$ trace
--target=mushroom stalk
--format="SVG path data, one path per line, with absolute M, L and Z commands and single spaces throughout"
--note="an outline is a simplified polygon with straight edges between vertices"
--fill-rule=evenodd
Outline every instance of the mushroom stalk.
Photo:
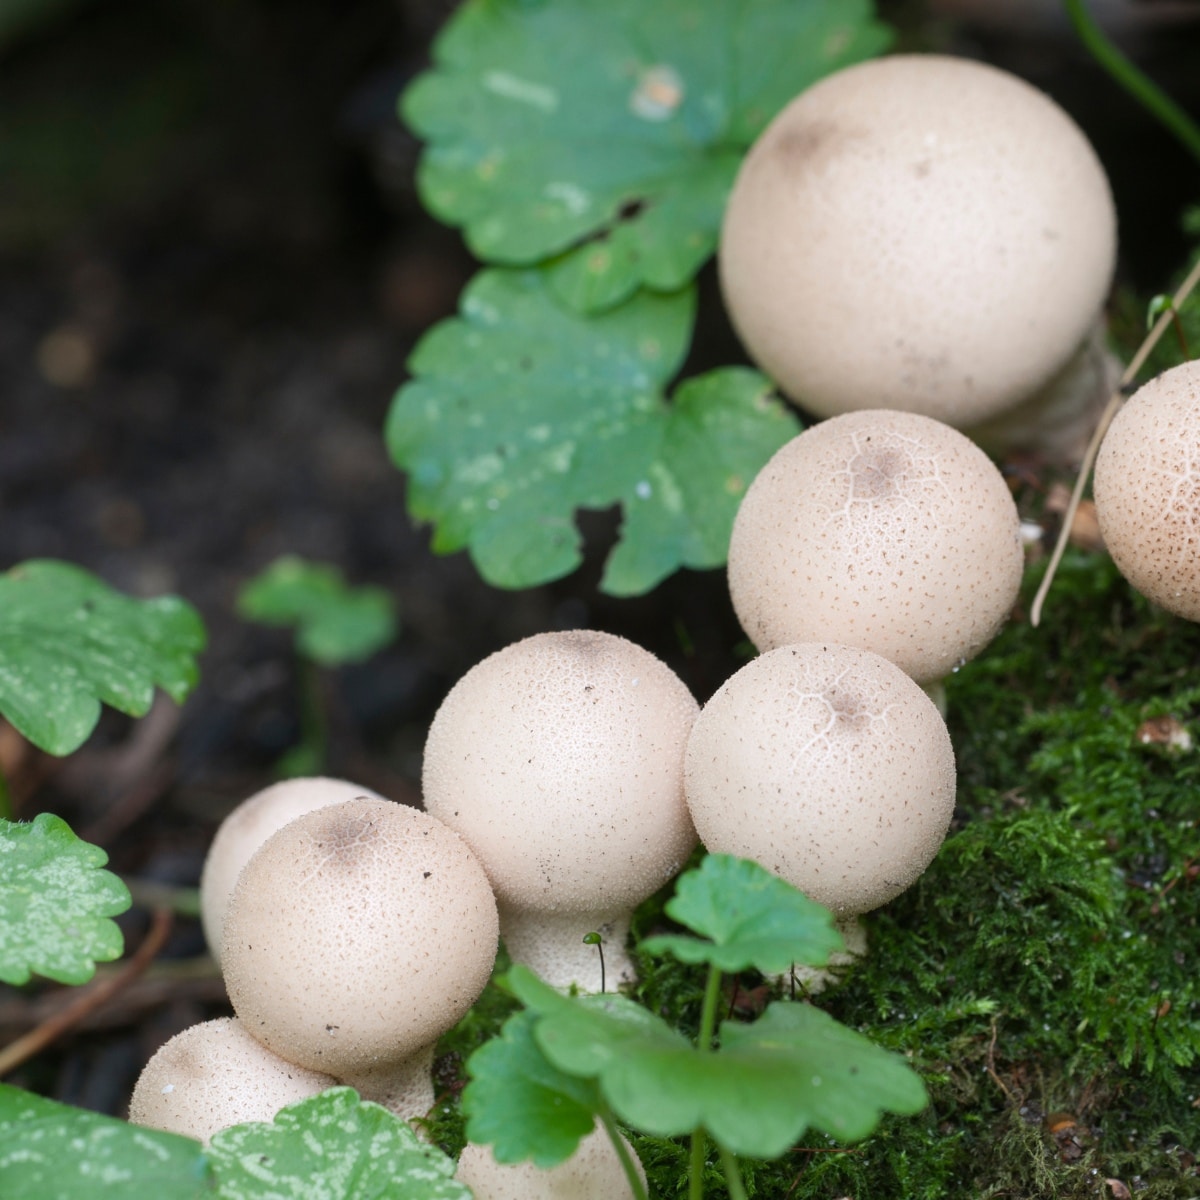
M 520 909 L 500 902 L 498 906 L 500 918 L 500 935 L 512 959 L 528 966 L 553 987 L 567 991 L 573 983 L 582 991 L 593 993 L 616 990 L 619 985 L 636 979 L 636 969 L 625 948 L 628 937 L 630 920 L 628 912 L 550 912 Z M 601 934 L 601 946 L 585 944 L 584 937 L 592 931 Z
M 381 1064 L 376 1068 L 352 1072 L 339 1076 L 339 1082 L 355 1088 L 362 1099 L 378 1103 L 402 1119 L 424 1115 L 432 1109 L 435 1097 L 432 1081 L 432 1074 L 435 1046 L 431 1044 L 422 1048 L 406 1059 Z

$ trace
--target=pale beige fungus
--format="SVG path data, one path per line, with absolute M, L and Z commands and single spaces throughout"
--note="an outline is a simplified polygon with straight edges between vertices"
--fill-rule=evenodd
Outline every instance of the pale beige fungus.
M 801 406 L 821 416 L 879 407 L 917 411 L 964 428 L 997 415 L 1041 389 L 1071 359 L 1101 312 L 1115 263 L 1115 211 L 1104 171 L 1082 132 L 1052 100 L 1020 79 L 982 63 L 935 55 L 896 55 L 860 64 L 832 74 L 801 93 L 769 125 L 742 163 L 725 215 L 719 258 L 722 289 L 731 318 L 751 357 Z
M 894 665 L 870 652 L 831 644 L 804 644 L 774 649 L 745 665 L 714 694 L 697 719 L 686 752 L 687 801 L 706 849 L 753 859 L 840 915 L 866 912 L 897 896 L 919 877 L 941 846 L 955 806 L 955 762 L 947 727 L 924 692 Z
M 1142 386 L 1117 414 L 1105 436 L 1096 462 L 1093 489 L 1101 534 L 1118 568 L 1134 588 L 1167 610 L 1188 620 L 1200 621 L 1200 363 L 1191 360 L 1164 373 Z
M 337 1084 L 333 1077 L 300 1067 L 277 1056 L 249 1035 L 236 1018 L 220 1018 L 189 1027 L 166 1042 L 147 1063 L 137 1081 L 130 1101 L 129 1118 L 132 1123 L 207 1141 L 220 1129 L 247 1122 L 271 1122 L 280 1108 L 315 1095 Z
M 624 639 L 594 630 L 540 634 L 509 646 L 476 665 L 453 687 L 433 719 L 425 749 L 422 785 L 428 810 L 459 832 L 477 853 L 495 889 L 501 912 L 501 931 L 510 952 L 558 987 L 574 982 L 592 992 L 600 989 L 599 958 L 581 939 L 593 929 L 606 934 L 607 987 L 633 974 L 623 947 L 631 909 L 680 871 L 697 839 L 682 794 L 682 753 L 698 706 L 682 681 L 654 655 Z
M 464 1015 L 487 983 L 497 950 L 498 922 L 494 898 L 482 868 L 460 837 L 430 815 L 389 801 L 362 799 L 326 807 L 292 821 L 267 840 L 242 871 L 226 919 L 222 957 L 230 1000 L 247 1030 L 276 1053 L 311 1069 L 324 1071 L 405 1117 L 423 1113 L 433 1103 L 429 1071 L 434 1041 Z
M 857 646 L 883 655 L 921 683 L 937 680 L 977 654 L 998 633 L 1017 599 L 1023 568 L 1019 515 L 998 468 L 967 438 L 941 422 L 915 414 L 879 410 L 848 414 L 814 425 L 785 445 L 768 461 L 747 491 L 734 522 L 728 561 L 729 586 L 735 610 L 746 633 L 759 650 L 820 639 Z
M 323 777 L 286 779 L 259 791 L 239 804 L 225 819 L 219 827 L 206 857 L 200 881 L 201 917 L 206 940 L 215 958 L 219 961 L 224 916 L 241 870 L 260 846 L 283 825 L 306 813 L 328 805 L 359 797 L 381 798 L 373 791 L 348 781 Z

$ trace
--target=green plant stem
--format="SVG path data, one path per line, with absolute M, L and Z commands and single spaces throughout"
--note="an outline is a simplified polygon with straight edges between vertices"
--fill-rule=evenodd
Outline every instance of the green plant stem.
M 7 778 L 3 770 L 0 770 L 0 819 L 11 820 L 13 811 L 12 807 L 11 796 Z
M 710 966 L 702 1006 L 697 1045 L 699 1053 L 711 1053 L 716 1025 L 716 1017 L 720 995 L 721 973 L 715 966 Z M 703 1196 L 703 1182 L 706 1134 L 704 1128 L 698 1128 L 692 1133 L 689 1178 L 689 1200 L 700 1200 Z
M 647 1191 L 633 1161 L 626 1143 L 619 1133 L 611 1113 L 606 1109 L 598 1115 L 616 1152 L 631 1189 L 634 1200 L 649 1200 Z
M 1185 111 L 1172 100 L 1147 76 L 1121 53 L 1096 24 L 1084 0 L 1064 0 L 1065 9 L 1083 45 L 1103 69 L 1180 140 L 1193 156 L 1200 162 L 1200 131 Z
M 314 661 L 300 654 L 297 658 L 299 704 L 300 741 L 281 758 L 278 769 L 287 777 L 320 774 L 324 771 L 328 755 L 328 723 L 322 684 L 321 667 Z
M 703 1200 L 703 1178 L 704 1174 L 706 1134 L 702 1126 L 693 1131 L 691 1138 L 691 1151 L 690 1156 L 688 1200 Z
M 738 1165 L 737 1157 L 726 1148 L 718 1144 L 719 1151 L 728 1189 L 730 1200 L 747 1200 L 747 1196 Z

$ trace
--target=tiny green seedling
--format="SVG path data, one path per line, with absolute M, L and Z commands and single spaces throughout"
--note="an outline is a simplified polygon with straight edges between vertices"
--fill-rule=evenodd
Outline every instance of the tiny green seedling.
M 842 944 L 829 912 L 755 863 L 725 855 L 710 855 L 698 868 L 681 876 L 666 913 L 693 933 L 659 935 L 642 941 L 642 949 L 708 967 L 699 1031 L 695 1042 L 624 995 L 566 996 L 518 964 L 507 974 L 507 984 L 526 1008 L 509 1019 L 498 1038 L 477 1050 L 467 1064 L 472 1079 L 462 1095 L 469 1140 L 490 1144 L 500 1163 L 531 1159 L 541 1167 L 564 1161 L 598 1120 L 615 1136 L 617 1121 L 655 1137 L 691 1136 L 690 1198 L 700 1198 L 707 1140 L 716 1146 L 731 1198 L 745 1197 L 737 1157 L 771 1159 L 783 1155 L 810 1126 L 846 1142 L 872 1132 L 884 1111 L 915 1115 L 929 1100 L 922 1081 L 910 1066 L 809 1004 L 775 1000 L 753 1024 L 716 1020 L 722 975 L 753 968 L 773 975 L 788 971 L 793 963 L 822 966 Z M 645 1190 L 630 1162 L 626 1172 L 634 1195 L 645 1200 Z

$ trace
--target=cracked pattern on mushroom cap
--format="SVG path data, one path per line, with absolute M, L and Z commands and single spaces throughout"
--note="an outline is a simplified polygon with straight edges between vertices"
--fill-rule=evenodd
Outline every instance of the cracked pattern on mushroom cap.
M 614 910 L 634 906 L 679 872 L 696 841 L 682 791 L 682 751 L 699 707 L 682 681 L 654 655 L 623 638 L 593 630 L 540 634 L 511 645 L 475 665 L 451 690 L 433 719 L 425 749 L 423 787 L 427 809 L 460 833 L 477 853 L 501 901 L 514 907 L 555 912 Z
M 934 55 L 898 55 L 863 63 L 828 76 L 802 93 L 771 122 L 744 160 L 727 206 L 720 244 L 721 284 L 730 315 L 750 355 L 801 406 L 821 416 L 880 406 L 925 413 L 958 426 L 969 426 L 1008 409 L 1046 384 L 1082 343 L 1107 294 L 1115 260 L 1115 211 L 1104 171 L 1082 132 L 1055 102 L 1017 77 L 980 63 Z
M 1134 588 L 1170 612 L 1193 621 L 1200 621 L 1200 363 L 1192 360 L 1166 372 L 1142 386 L 1117 414 L 1105 436 L 1096 460 L 1093 491 L 1101 534 L 1118 568 Z
M 236 1018 L 220 1018 L 189 1027 L 165 1043 L 148 1062 L 137 1081 L 130 1101 L 129 1118 L 132 1123 L 208 1141 L 220 1129 L 246 1122 L 271 1122 L 282 1107 L 315 1095 L 337 1084 L 332 1077 L 293 1064 L 271 1052 L 247 1033 Z
M 202 924 L 207 942 L 218 964 L 224 919 L 238 876 L 255 851 L 279 828 L 301 815 L 328 805 L 359 797 L 383 799 L 370 789 L 347 781 L 323 777 L 286 779 L 261 790 L 245 800 L 227 816 L 218 829 L 205 860 L 200 883 Z
M 327 807 L 298 818 L 269 838 L 242 871 L 227 915 L 222 956 L 230 1000 L 247 1030 L 278 1054 L 340 1078 L 409 1058 L 454 1025 L 474 1002 L 489 978 L 498 945 L 498 918 L 494 897 L 479 863 L 459 836 L 428 814 L 388 801 L 361 799 Z
M 823 639 L 871 650 L 894 662 L 920 683 L 939 679 L 980 651 L 1000 630 L 1018 596 L 1023 564 L 1018 512 L 999 470 L 968 438 L 946 425 L 921 415 L 879 410 L 847 414 L 815 425 L 779 449 L 754 480 L 736 514 L 727 569 L 733 605 L 746 633 L 759 650 Z
M 688 803 L 706 849 L 751 858 L 839 914 L 867 912 L 895 897 L 917 879 L 941 847 L 955 802 L 955 763 L 949 735 L 934 705 L 916 683 L 888 661 L 867 651 L 838 645 L 807 644 L 778 648 L 754 660 L 731 677 L 703 708 L 690 737 L 685 761 Z

